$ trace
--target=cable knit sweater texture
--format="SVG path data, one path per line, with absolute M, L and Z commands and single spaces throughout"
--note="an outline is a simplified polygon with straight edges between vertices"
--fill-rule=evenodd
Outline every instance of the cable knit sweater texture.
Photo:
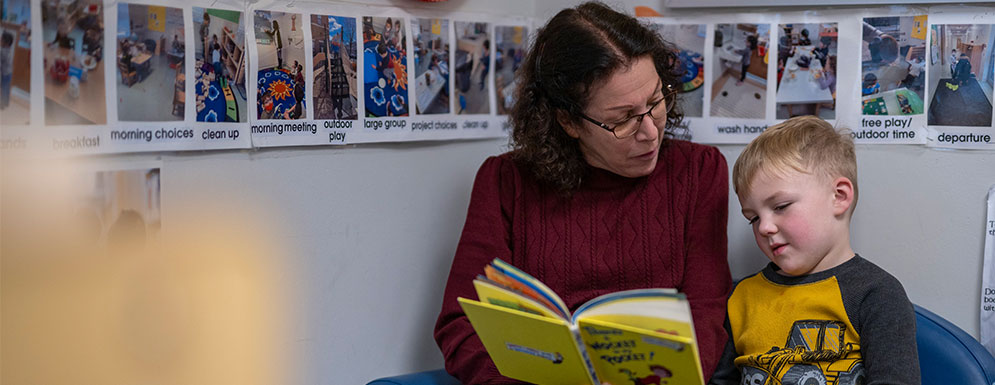
M 657 166 L 651 175 L 639 178 L 625 178 L 604 170 L 592 168 L 579 190 L 567 198 L 536 182 L 532 174 L 518 168 L 508 153 L 487 159 L 478 171 L 472 192 L 467 218 L 450 272 L 440 314 L 435 327 L 435 338 L 444 356 L 447 371 L 466 384 L 518 383 L 500 375 L 455 299 L 459 296 L 476 299 L 472 281 L 494 257 L 500 258 L 538 278 L 560 295 L 571 310 L 599 295 L 621 290 L 655 287 L 673 287 L 687 294 L 691 306 L 706 380 L 714 370 L 727 338 L 723 328 L 726 300 L 732 286 L 727 259 L 728 171 L 725 159 L 716 148 L 670 139 L 661 149 Z

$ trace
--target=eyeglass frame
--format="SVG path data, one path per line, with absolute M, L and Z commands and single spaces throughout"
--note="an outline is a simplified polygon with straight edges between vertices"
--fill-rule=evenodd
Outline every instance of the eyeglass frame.
M 637 119 L 637 125 L 641 123 L 643 118 L 648 115 L 653 119 L 665 118 L 673 110 L 676 100 L 678 89 L 668 84 L 665 86 L 668 90 L 658 102 L 653 104 L 646 112 L 630 116 L 613 127 L 592 118 L 581 112 L 577 112 L 580 117 L 596 125 L 605 130 L 610 132 L 618 139 L 628 138 L 636 133 L 638 129 L 623 137 L 619 137 L 615 131 L 618 127 L 624 125 L 633 119 Z M 653 116 L 651 113 L 653 109 L 657 107 L 661 103 L 665 103 L 666 111 L 664 115 L 660 117 Z

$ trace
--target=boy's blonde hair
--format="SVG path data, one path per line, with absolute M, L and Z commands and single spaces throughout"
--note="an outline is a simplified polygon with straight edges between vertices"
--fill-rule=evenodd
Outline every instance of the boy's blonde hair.
M 820 173 L 824 176 L 831 178 L 842 176 L 848 178 L 852 183 L 854 191 L 853 203 L 850 210 L 851 215 L 856 205 L 857 197 L 857 170 L 854 143 L 848 130 L 838 131 L 827 122 L 814 116 L 798 116 L 768 128 L 747 146 L 737 160 L 733 169 L 733 183 L 735 191 L 739 195 L 748 194 L 754 177 L 761 171 L 777 174 L 792 170 L 804 173 Z

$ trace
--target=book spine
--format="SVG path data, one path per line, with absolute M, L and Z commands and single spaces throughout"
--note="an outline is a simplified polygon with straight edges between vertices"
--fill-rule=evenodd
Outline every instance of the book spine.
M 571 324 L 570 329 L 574 337 L 575 342 L 585 366 L 588 370 L 589 377 L 592 385 L 601 385 L 601 382 L 598 377 L 583 340 L 578 326 L 575 324 Z

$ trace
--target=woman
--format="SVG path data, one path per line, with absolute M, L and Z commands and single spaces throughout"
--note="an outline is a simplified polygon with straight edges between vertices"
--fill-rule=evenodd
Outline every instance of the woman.
M 614 11 L 600 3 L 588 3 L 557 13 L 539 33 L 520 70 L 516 102 L 509 116 L 513 125 L 512 152 L 487 159 L 476 176 L 464 229 L 453 262 L 435 332 L 449 372 L 467 384 L 515 382 L 501 377 L 457 302 L 456 297 L 477 298 L 471 282 L 495 256 L 535 276 L 560 294 L 571 310 L 593 297 L 620 290 L 651 287 L 676 287 L 690 299 L 705 377 L 713 372 L 727 337 L 723 329 L 726 297 L 731 287 L 726 251 L 728 180 L 726 161 L 717 149 L 665 138 L 666 130 L 683 119 L 672 90 L 680 89 L 680 69 L 673 47 L 633 18 Z

